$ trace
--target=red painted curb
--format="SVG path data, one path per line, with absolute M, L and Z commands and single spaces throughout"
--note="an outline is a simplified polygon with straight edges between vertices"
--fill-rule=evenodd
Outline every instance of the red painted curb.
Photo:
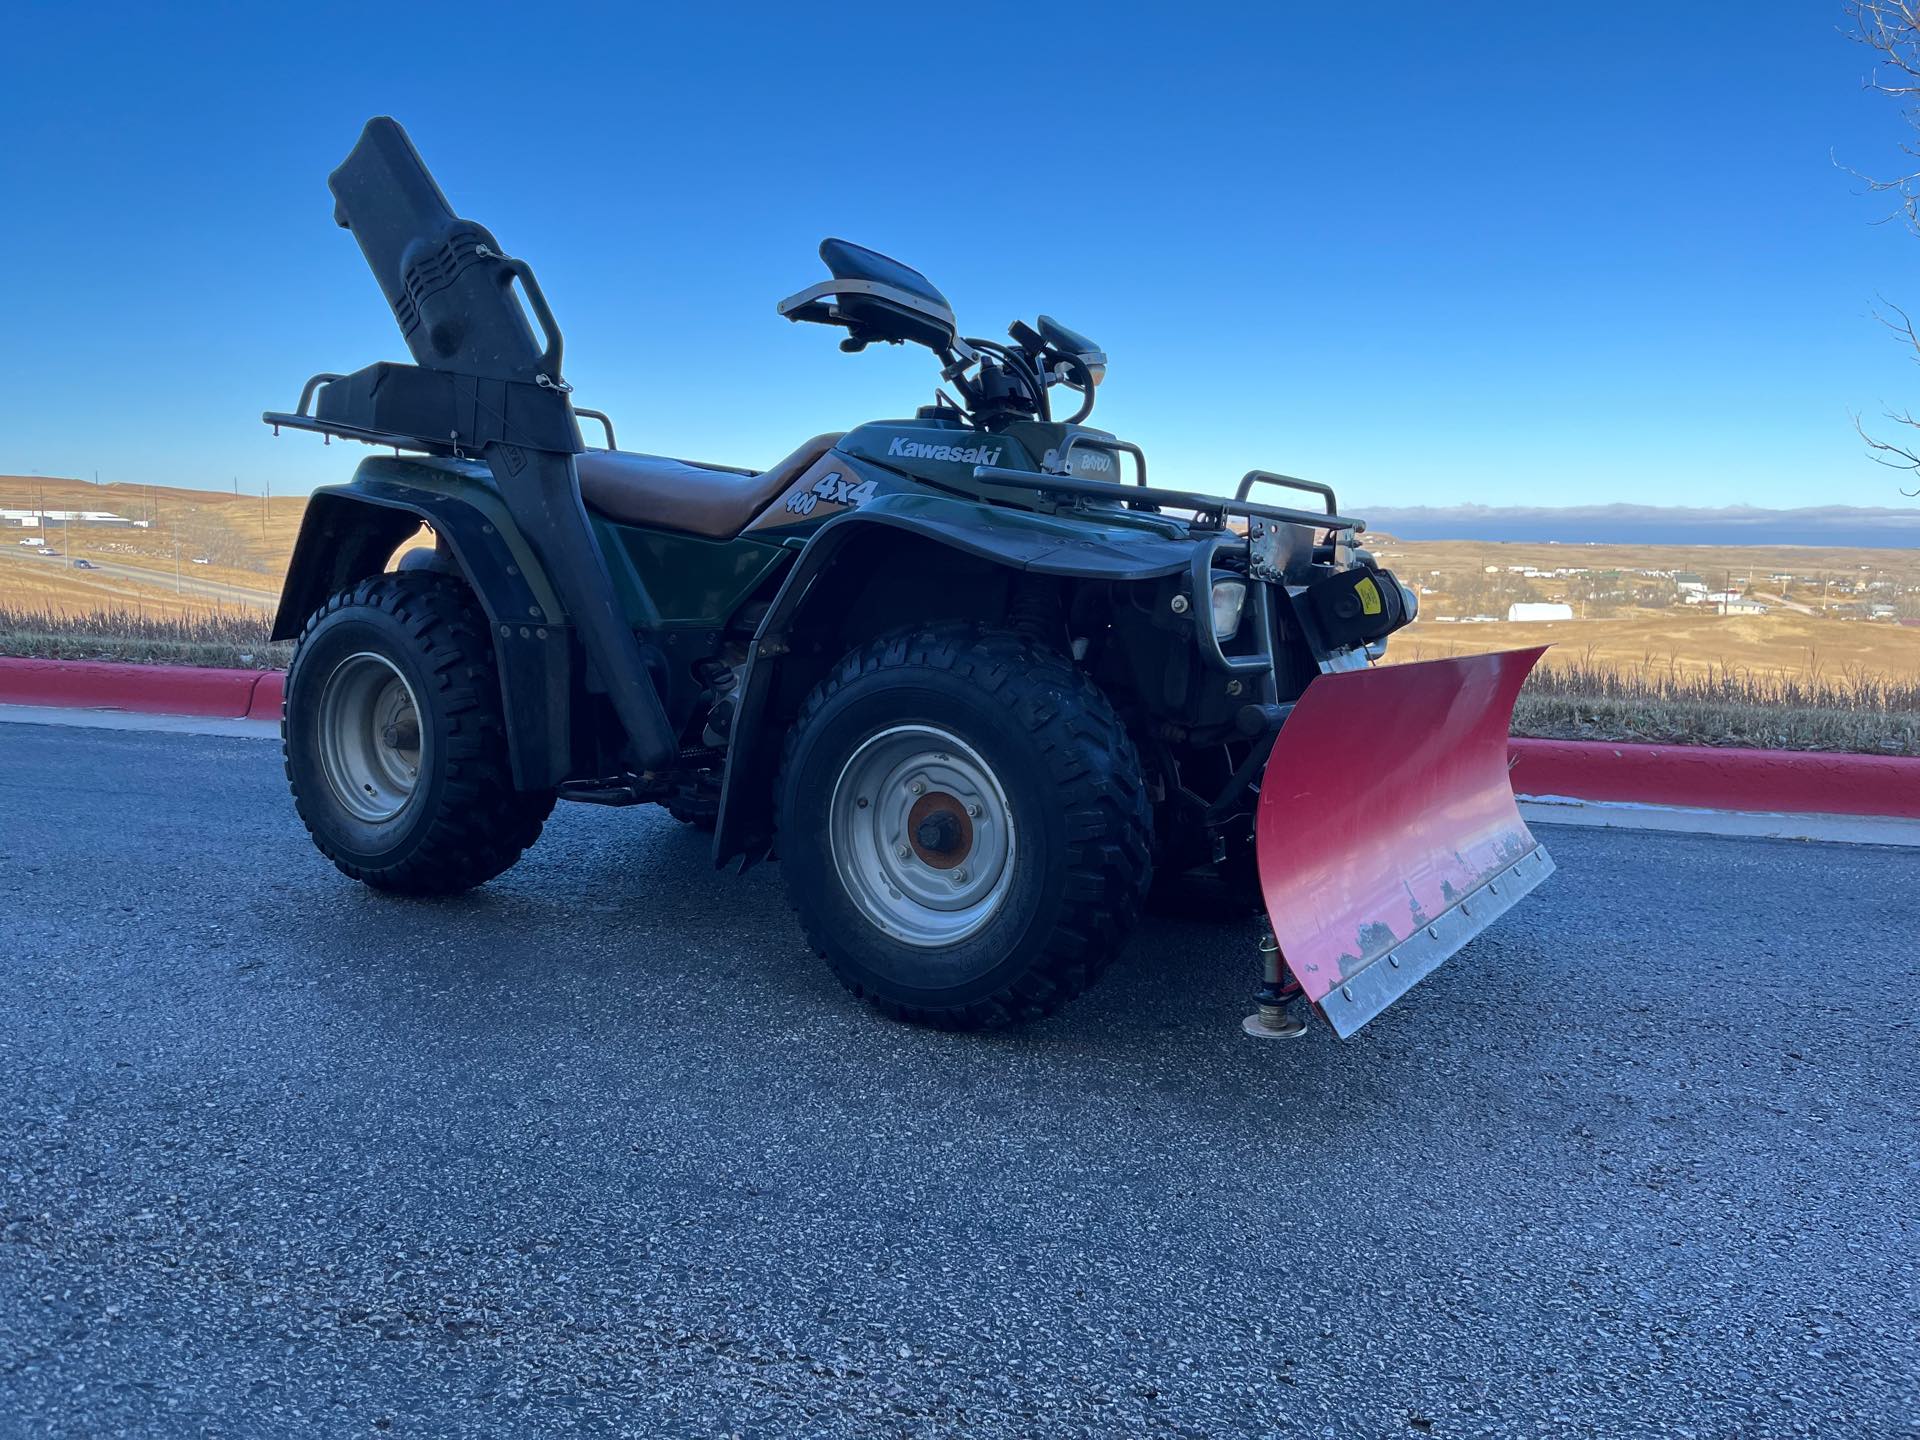
M 1515 738 L 1510 741 L 1511 776 L 1516 794 L 1738 811 L 1920 818 L 1920 758 L 1827 753 Z
M 281 720 L 283 712 L 286 672 L 276 671 L 259 672 L 247 711 L 247 718 L 277 722 Z
M 1920 818 L 1920 758 L 1516 738 L 1509 742 L 1512 781 L 1517 794 L 1722 810 Z M 283 707 L 285 672 L 0 657 L 0 703 L 110 709 L 165 714 L 278 721 Z
M 215 718 L 241 718 L 247 716 L 264 672 L 190 667 L 0 657 L 0 702 L 25 705 L 107 709 Z

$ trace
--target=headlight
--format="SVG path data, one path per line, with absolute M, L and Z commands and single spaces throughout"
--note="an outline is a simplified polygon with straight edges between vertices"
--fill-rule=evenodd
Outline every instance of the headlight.
M 1211 594 L 1212 621 L 1215 638 L 1221 641 L 1229 640 L 1239 629 L 1247 591 L 1246 582 L 1238 579 L 1224 579 L 1213 582 Z

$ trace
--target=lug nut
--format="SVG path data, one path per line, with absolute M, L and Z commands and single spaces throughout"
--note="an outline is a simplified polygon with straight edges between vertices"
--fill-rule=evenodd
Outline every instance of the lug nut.
M 956 869 L 953 873 L 953 877 L 955 885 L 962 885 L 966 883 L 968 879 L 968 871 L 963 867 Z
M 908 860 L 911 856 L 910 846 L 902 845 L 897 848 L 896 853 L 897 857 L 902 860 Z
M 1171 609 L 1176 614 L 1186 614 L 1190 607 L 1190 602 L 1185 594 L 1175 594 L 1171 600 Z
M 916 780 L 909 785 L 910 793 L 915 795 L 919 795 L 923 793 L 925 789 L 924 781 Z
M 980 818 L 983 812 L 982 808 L 978 803 L 970 804 L 967 808 L 967 812 L 970 817 L 975 819 Z

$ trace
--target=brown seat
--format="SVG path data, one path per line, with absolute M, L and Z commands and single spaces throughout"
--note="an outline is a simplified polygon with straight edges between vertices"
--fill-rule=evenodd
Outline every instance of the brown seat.
M 587 451 L 576 456 L 582 498 L 590 509 L 613 521 L 674 530 L 716 539 L 732 539 L 834 445 L 845 432 L 815 436 L 770 469 L 759 473 L 703 465 L 670 458 L 616 451 Z

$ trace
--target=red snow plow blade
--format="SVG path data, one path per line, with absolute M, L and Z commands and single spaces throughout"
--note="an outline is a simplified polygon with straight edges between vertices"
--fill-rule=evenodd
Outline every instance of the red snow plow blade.
M 1555 869 L 1518 814 L 1508 775 L 1507 744 L 1515 695 L 1545 647 L 1323 675 L 1313 679 L 1281 727 L 1265 768 L 1257 817 L 1258 868 L 1266 907 L 1286 967 L 1341 1038 L 1347 1038 L 1473 938 Z

